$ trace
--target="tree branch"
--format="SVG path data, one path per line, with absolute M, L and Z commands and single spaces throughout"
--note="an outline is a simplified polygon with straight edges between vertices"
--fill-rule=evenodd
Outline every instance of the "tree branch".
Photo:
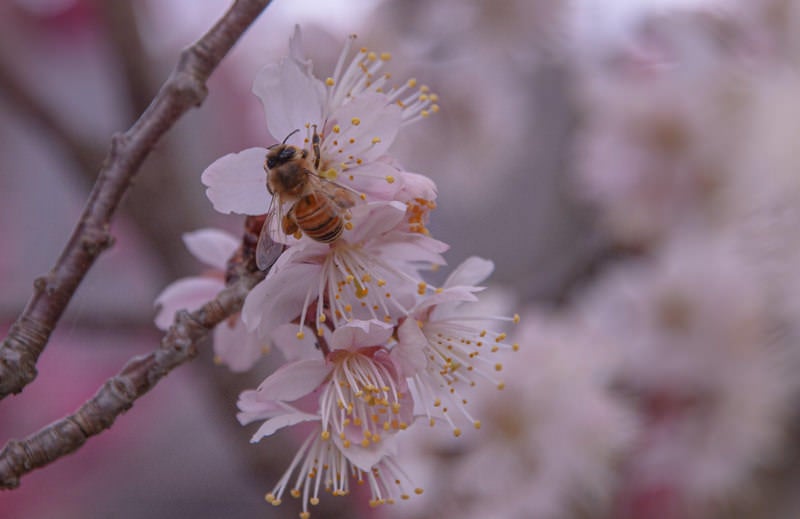
M 201 103 L 207 94 L 206 82 L 211 73 L 248 27 L 266 7 L 270 0 L 236 0 L 232 6 L 214 26 L 196 43 L 182 52 L 177 65 L 148 108 L 129 130 L 113 137 L 111 147 L 83 213 L 68 243 L 51 271 L 35 281 L 33 295 L 0 347 L 0 398 L 19 392 L 37 376 L 36 363 L 60 317 L 83 278 L 100 253 L 111 245 L 113 240 L 109 230 L 111 219 L 140 166 L 158 140 L 188 109 Z
M 245 262 L 233 282 L 214 299 L 192 313 L 184 310 L 177 313 L 173 324 L 162 340 L 159 348 L 147 355 L 135 357 L 128 361 L 119 373 L 107 381 L 92 398 L 82 405 L 75 413 L 49 425 L 22 440 L 10 440 L 0 453 L 0 489 L 11 489 L 18 487 L 21 476 L 75 451 L 91 437 L 111 427 L 117 417 L 131 408 L 134 402 L 155 386 L 158 381 L 179 365 L 192 359 L 197 354 L 196 345 L 218 324 L 240 310 L 246 295 L 252 287 L 263 278 L 263 273 L 248 271 Z

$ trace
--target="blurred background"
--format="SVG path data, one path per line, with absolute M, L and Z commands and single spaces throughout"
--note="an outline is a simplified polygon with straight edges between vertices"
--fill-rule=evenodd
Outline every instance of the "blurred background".
M 407 471 L 426 492 L 406 503 L 370 510 L 363 495 L 324 499 L 313 517 L 460 518 L 791 518 L 800 516 L 798 432 L 800 308 L 800 209 L 800 3 L 793 0 L 475 0 L 274 1 L 212 76 L 205 104 L 182 118 L 150 155 L 112 225 L 117 244 L 100 258 L 78 291 L 40 361 L 38 379 L 20 394 L 0 401 L 0 443 L 26 435 L 74 410 L 132 356 L 157 347 L 153 299 L 167 283 L 204 269 L 183 247 L 181 233 L 212 225 L 239 234 L 242 220 L 214 213 L 198 177 L 205 167 L 223 154 L 271 144 L 260 103 L 249 89 L 258 68 L 284 55 L 295 23 L 303 28 L 305 48 L 319 78 L 330 74 L 346 35 L 356 32 L 364 46 L 391 53 L 394 78 L 417 77 L 440 95 L 441 112 L 401 133 L 391 152 L 409 169 L 432 177 L 440 191 L 429 229 L 452 247 L 446 256 L 452 267 L 473 254 L 493 259 L 497 266 L 485 299 L 493 314 L 522 314 L 515 336 L 522 349 L 507 363 L 505 391 L 482 391 L 471 404 L 485 426 L 454 441 L 448 429 L 411 431 L 402 449 Z M 184 48 L 203 34 L 230 4 L 221 0 L 6 0 L 0 7 L 0 331 L 5 332 L 31 295 L 33 279 L 51 269 L 79 215 L 114 132 L 127 129 L 149 103 Z M 295 502 L 272 508 L 262 499 L 287 466 L 301 437 L 287 431 L 254 446 L 248 442 L 256 426 L 242 427 L 235 420 L 237 394 L 256 385 L 282 361 L 275 352 L 250 372 L 236 375 L 213 363 L 209 344 L 197 359 L 172 373 L 105 432 L 76 453 L 25 477 L 19 489 L 0 493 L 0 518 L 52 518 L 297 517 Z

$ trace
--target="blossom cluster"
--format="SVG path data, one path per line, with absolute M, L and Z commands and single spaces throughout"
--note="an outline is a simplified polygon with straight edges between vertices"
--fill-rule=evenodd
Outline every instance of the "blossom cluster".
M 438 96 L 411 79 L 396 87 L 384 69 L 391 55 L 355 47 L 355 35 L 347 41 L 332 74 L 324 79 L 314 77 L 311 62 L 303 55 L 299 28 L 291 38 L 289 55 L 259 71 L 252 88 L 263 104 L 269 131 L 279 143 L 268 148 L 255 147 L 219 158 L 201 174 L 213 207 L 224 214 L 267 215 L 258 247 L 273 261 L 266 276 L 246 297 L 241 313 L 219 327 L 214 338 L 217 360 L 237 371 L 248 370 L 271 345 L 283 353 L 287 362 L 267 377 L 259 387 L 240 394 L 238 420 L 243 424 L 263 422 L 252 438 L 254 443 L 285 427 L 306 422 L 314 428 L 266 500 L 279 505 L 286 493 L 302 499 L 302 517 L 307 517 L 323 491 L 336 495 L 349 494 L 352 481 L 369 485 L 372 506 L 419 494 L 396 458 L 397 436 L 416 422 L 448 424 L 454 436 L 461 436 L 463 426 L 480 428 L 481 422 L 470 409 L 471 392 L 480 384 L 502 388 L 502 356 L 519 348 L 491 323 L 519 321 L 519 317 L 476 316 L 466 308 L 478 301 L 481 284 L 493 270 L 493 262 L 476 257 L 468 258 L 438 287 L 425 280 L 426 272 L 443 266 L 447 244 L 432 237 L 427 226 L 437 196 L 435 182 L 421 174 L 405 170 L 388 150 L 400 130 L 438 111 Z M 165 327 L 176 309 L 196 306 L 222 287 L 225 261 L 234 253 L 238 240 L 220 231 L 206 229 L 185 236 L 188 249 L 215 270 L 212 274 L 181 280 L 168 287 L 156 301 L 162 306 L 156 323 Z M 311 206 L 310 224 L 299 214 L 301 203 Z M 321 228 L 336 230 L 334 238 L 314 234 Z M 283 193 L 295 181 L 302 195 Z

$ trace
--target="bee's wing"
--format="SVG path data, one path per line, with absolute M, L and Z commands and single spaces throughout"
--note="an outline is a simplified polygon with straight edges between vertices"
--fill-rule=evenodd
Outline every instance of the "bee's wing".
M 276 222 L 280 222 L 281 218 L 275 218 L 275 213 L 281 213 L 281 204 L 276 201 L 277 197 L 273 197 L 263 225 L 260 232 L 256 248 L 256 263 L 259 269 L 263 271 L 268 270 L 278 258 L 284 249 L 284 244 L 274 241 L 272 237 L 274 230 L 271 229 Z
M 348 209 L 354 206 L 359 197 L 359 193 L 353 189 L 323 177 L 315 176 L 319 181 L 317 185 L 318 190 L 322 192 L 327 196 L 341 209 Z

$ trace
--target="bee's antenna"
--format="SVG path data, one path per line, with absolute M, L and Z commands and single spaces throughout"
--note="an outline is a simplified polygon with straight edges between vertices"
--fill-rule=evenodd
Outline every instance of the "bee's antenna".
M 266 148 L 270 150 L 280 145 L 284 145 L 289 138 L 296 133 L 300 131 L 299 129 L 296 129 L 289 134 L 285 137 L 285 138 L 280 144 L 276 143 Z
M 300 131 L 299 127 L 298 129 L 296 129 L 286 136 L 286 137 L 282 142 L 281 144 L 285 144 L 286 142 L 291 136 Z

